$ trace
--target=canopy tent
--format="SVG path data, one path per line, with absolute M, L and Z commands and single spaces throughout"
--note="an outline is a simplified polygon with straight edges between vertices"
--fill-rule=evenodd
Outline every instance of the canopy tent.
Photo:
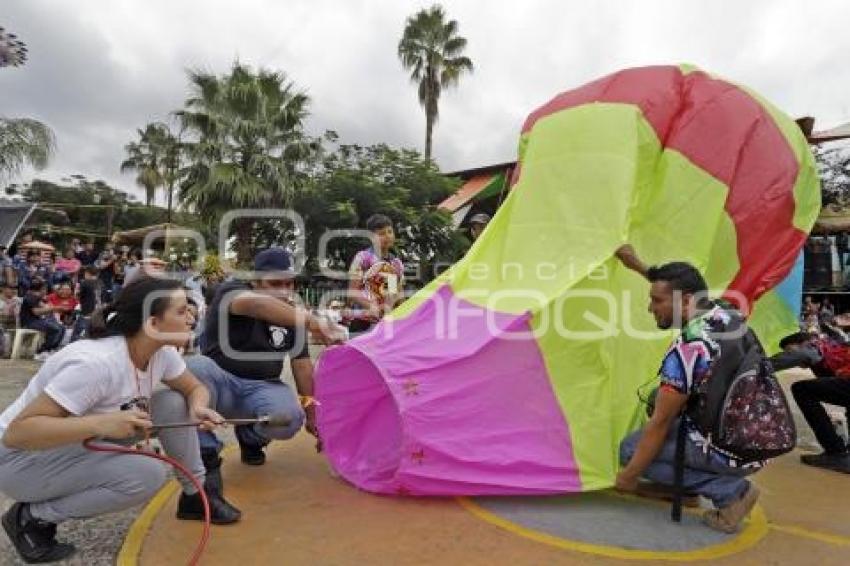
M 36 208 L 35 203 L 0 203 L 0 245 L 8 247 L 13 243 L 18 233 Z
M 118 245 L 141 246 L 146 238 L 151 234 L 159 232 L 156 236 L 156 240 L 169 240 L 173 237 L 183 237 L 182 231 L 186 231 L 190 229 L 171 223 L 162 223 L 125 231 L 115 232 L 112 237 L 113 242 Z
M 23 250 L 34 250 L 40 252 L 55 252 L 55 247 L 48 243 L 35 240 L 19 246 Z
M 378 493 L 425 495 L 539 494 L 583 491 L 611 487 L 618 469 L 618 442 L 639 425 L 645 412 L 635 391 L 652 380 L 673 333 L 658 331 L 646 310 L 647 282 L 618 263 L 613 252 L 627 241 L 651 264 L 687 260 L 703 271 L 710 288 L 741 302 L 766 347 L 774 350 L 779 337 L 796 329 L 802 278 L 801 248 L 818 214 L 820 198 L 814 160 L 802 131 L 791 119 L 751 90 L 687 66 L 628 69 L 559 95 L 530 115 L 522 129 L 514 188 L 465 258 L 406 302 L 368 334 L 323 352 L 316 370 L 317 412 L 326 454 L 336 471 L 355 486 Z

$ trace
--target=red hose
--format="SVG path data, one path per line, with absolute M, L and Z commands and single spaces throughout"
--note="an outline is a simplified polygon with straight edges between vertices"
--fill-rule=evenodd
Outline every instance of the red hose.
M 211 520 L 211 514 L 208 499 L 201 484 L 190 471 L 185 468 L 180 462 L 170 457 L 150 451 L 115 445 L 94 444 L 95 439 L 88 439 L 83 442 L 84 447 L 92 451 L 138 455 L 153 458 L 165 462 L 177 470 L 184 476 L 190 480 L 200 495 L 204 511 L 204 522 L 202 535 L 188 564 L 192 566 L 197 565 L 209 539 Z

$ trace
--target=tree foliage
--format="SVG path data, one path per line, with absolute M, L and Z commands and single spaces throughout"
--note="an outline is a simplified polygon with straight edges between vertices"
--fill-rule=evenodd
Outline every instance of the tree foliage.
M 296 194 L 294 207 L 305 219 L 308 268 L 313 271 L 319 269 L 319 240 L 326 230 L 364 229 L 367 218 L 376 213 L 387 214 L 393 221 L 397 237 L 396 251 L 409 266 L 419 265 L 423 282 L 431 278 L 435 264 L 442 262 L 455 262 L 463 253 L 469 243 L 451 227 L 451 215 L 435 206 L 458 189 L 459 181 L 442 176 L 432 163 L 413 150 L 391 148 L 383 144 L 373 146 L 339 145 L 324 153 L 320 164 L 311 182 Z M 356 252 L 371 244 L 367 239 L 341 237 L 329 241 L 325 267 L 345 271 Z
M 145 197 L 146 205 L 152 205 L 158 188 L 165 188 L 173 186 L 174 177 L 178 168 L 179 152 L 178 141 L 165 123 L 151 123 L 146 125 L 144 129 L 137 130 L 138 140 L 129 143 L 124 147 L 128 157 L 120 166 L 121 172 L 132 171 L 137 172 L 136 183 L 145 190 Z
M 237 62 L 228 74 L 221 76 L 195 70 L 189 73 L 192 96 L 186 101 L 184 109 L 176 113 L 190 138 L 184 145 L 188 165 L 182 172 L 180 194 L 183 204 L 203 212 L 204 218 L 214 224 L 229 210 L 244 208 L 286 207 L 290 204 L 300 177 L 300 167 L 314 149 L 303 131 L 303 122 L 307 115 L 309 99 L 283 72 L 261 69 L 255 73 L 250 67 Z M 250 237 L 255 221 L 246 218 L 235 225 L 237 259 L 242 265 L 250 261 Z
M 822 198 L 823 206 L 838 209 L 843 209 L 850 206 L 850 151 L 842 147 L 835 147 L 827 149 L 820 146 L 814 146 L 813 150 L 818 168 L 818 172 L 821 180 Z

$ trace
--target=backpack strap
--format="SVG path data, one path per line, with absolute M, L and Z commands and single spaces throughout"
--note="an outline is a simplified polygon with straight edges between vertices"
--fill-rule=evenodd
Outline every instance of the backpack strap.
M 671 520 L 675 522 L 681 522 L 684 490 L 685 449 L 687 429 L 684 411 L 680 415 L 677 427 L 674 466 L 674 474 L 673 501 L 671 511 Z

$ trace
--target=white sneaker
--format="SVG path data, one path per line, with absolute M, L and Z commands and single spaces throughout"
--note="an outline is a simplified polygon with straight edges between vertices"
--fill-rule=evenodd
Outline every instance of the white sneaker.
M 49 358 L 51 354 L 48 352 L 43 352 L 36 354 L 33 356 L 33 360 L 36 361 L 40 362 L 44 362 Z

